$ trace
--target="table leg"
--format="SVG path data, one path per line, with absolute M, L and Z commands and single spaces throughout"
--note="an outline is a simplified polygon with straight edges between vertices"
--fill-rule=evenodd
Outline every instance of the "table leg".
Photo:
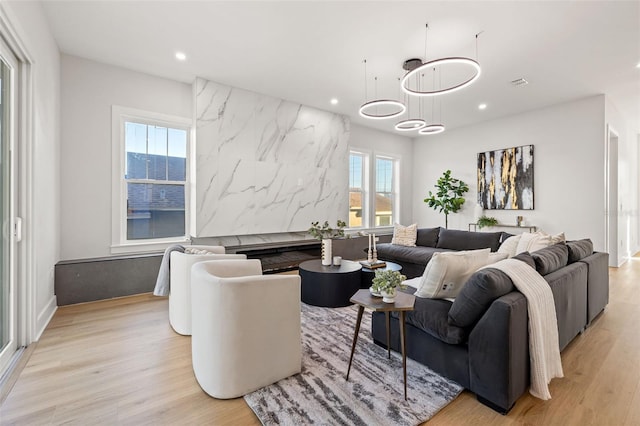
M 389 311 L 385 311 L 386 331 L 386 340 L 388 352 L 388 359 L 390 359 L 390 313 Z
M 359 331 L 364 310 L 364 306 L 359 306 L 354 336 L 351 351 L 350 359 L 347 372 L 346 379 L 348 381 L 351 366 L 356 344 Z
M 404 390 L 404 395 L 406 401 L 407 399 L 407 385 L 406 364 L 405 335 L 405 311 L 400 311 L 400 330 L 401 346 L 402 354 L 403 368 Z

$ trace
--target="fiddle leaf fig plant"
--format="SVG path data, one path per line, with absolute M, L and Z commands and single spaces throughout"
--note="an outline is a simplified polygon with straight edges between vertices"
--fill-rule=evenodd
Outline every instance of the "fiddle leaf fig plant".
M 423 200 L 428 206 L 445 214 L 445 227 L 448 228 L 448 214 L 458 212 L 461 208 L 465 201 L 464 194 L 469 191 L 468 185 L 464 182 L 458 179 L 451 177 L 451 171 L 447 169 L 438 180 L 435 186 L 438 190 L 435 194 L 429 191 L 429 196 Z

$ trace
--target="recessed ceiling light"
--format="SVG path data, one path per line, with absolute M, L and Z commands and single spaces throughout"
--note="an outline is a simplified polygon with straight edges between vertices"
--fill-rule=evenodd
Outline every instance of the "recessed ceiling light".
M 478 109 L 483 110 L 487 108 L 487 104 L 483 103 L 482 103 L 478 105 Z
M 182 52 L 176 52 L 175 54 L 175 58 L 180 61 L 185 61 L 186 59 L 186 54 Z
M 636 66 L 636 68 L 640 68 L 640 61 Z
M 330 101 L 331 104 L 333 105 L 337 105 L 338 103 L 338 99 L 334 98 L 333 97 Z

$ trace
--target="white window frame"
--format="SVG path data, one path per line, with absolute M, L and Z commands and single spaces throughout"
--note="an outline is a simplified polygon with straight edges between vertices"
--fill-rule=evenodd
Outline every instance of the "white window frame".
M 400 223 L 399 217 L 400 213 L 400 192 L 399 181 L 400 159 L 397 155 L 382 153 L 374 153 L 371 167 L 373 179 L 371 181 L 371 221 L 370 225 L 372 229 L 393 228 L 394 223 Z M 392 207 L 392 224 L 377 226 L 375 222 L 376 212 L 376 198 L 377 190 L 376 186 L 377 176 L 377 158 L 391 160 L 393 164 L 392 177 L 392 196 L 393 200 Z
M 353 155 L 351 154 L 362 156 L 363 160 L 362 171 L 362 226 L 358 227 L 351 227 L 347 229 L 361 230 L 369 227 L 370 215 L 370 163 L 371 153 L 365 150 L 357 149 L 349 149 L 349 156 Z M 349 160 L 349 175 L 351 172 L 350 165 L 351 165 Z M 351 191 L 351 187 L 349 187 L 349 194 Z
M 376 179 L 376 159 L 381 158 L 388 159 L 393 161 L 392 191 L 393 191 L 392 218 L 394 223 L 400 223 L 400 201 L 401 197 L 400 188 L 400 177 L 401 157 L 396 154 L 391 154 L 384 152 L 377 152 L 365 149 L 354 147 L 350 147 L 349 154 L 356 154 L 364 156 L 364 176 L 363 185 L 364 189 L 363 212 L 363 223 L 362 227 L 347 228 L 350 230 L 361 231 L 370 229 L 373 230 L 393 229 L 393 223 L 389 225 L 376 226 L 375 221 Z
M 193 123 L 192 119 L 120 106 L 113 104 L 112 109 L 112 239 L 111 254 L 150 252 L 162 250 L 172 244 L 190 242 L 189 235 L 192 203 L 191 198 L 191 152 L 193 152 Z M 127 240 L 127 187 L 126 170 L 125 123 L 126 121 L 186 130 L 187 134 L 185 189 L 185 235 L 174 237 L 131 240 Z

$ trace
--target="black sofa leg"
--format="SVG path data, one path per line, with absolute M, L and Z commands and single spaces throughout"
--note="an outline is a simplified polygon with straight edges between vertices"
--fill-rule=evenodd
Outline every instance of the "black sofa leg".
M 515 403 L 508 408 L 506 409 L 497 405 L 486 399 L 478 395 L 476 395 L 478 401 L 483 404 L 503 415 L 506 415 L 511 409 Z

